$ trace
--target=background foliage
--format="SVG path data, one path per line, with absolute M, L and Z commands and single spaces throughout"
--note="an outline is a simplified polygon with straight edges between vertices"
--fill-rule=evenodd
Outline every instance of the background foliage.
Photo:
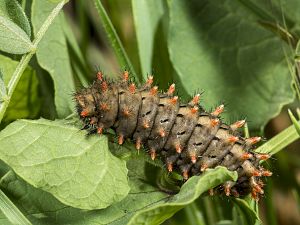
M 299 68 L 300 2 L 296 0 L 221 0 L 211 1 L 151 0 L 95 0 L 91 1 L 27 0 L 1 0 L 0 5 L 0 119 L 1 123 L 0 142 L 0 194 L 1 224 L 195 224 L 203 225 L 256 224 L 300 224 L 299 205 L 299 161 L 298 143 L 287 146 L 299 138 L 300 128 L 297 118 L 300 113 L 296 109 L 299 103 Z M 207 190 L 229 180 L 236 180 L 236 174 L 221 167 L 211 170 L 199 177 L 193 177 L 178 190 L 175 180 L 180 178 L 165 173 L 161 162 L 152 162 L 145 153 L 136 154 L 130 142 L 121 147 L 116 145 L 113 135 L 87 138 L 74 112 L 72 93 L 91 82 L 99 67 L 107 76 L 118 77 L 124 69 L 128 69 L 138 84 L 149 74 L 154 74 L 156 83 L 164 90 L 170 83 L 175 82 L 182 100 L 187 100 L 197 92 L 204 92 L 200 105 L 209 110 L 224 101 L 227 112 L 223 119 L 229 123 L 242 118 L 247 118 L 250 135 L 262 135 L 267 139 L 256 151 L 275 155 L 267 164 L 275 175 L 266 181 L 265 196 L 258 204 L 249 197 L 243 199 L 225 198 L 221 196 L 207 196 Z M 170 189 L 180 191 L 175 195 Z M 287 107 L 291 109 L 288 116 Z

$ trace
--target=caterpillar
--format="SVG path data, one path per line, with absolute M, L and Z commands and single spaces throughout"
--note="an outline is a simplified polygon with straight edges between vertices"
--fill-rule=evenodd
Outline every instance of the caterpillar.
M 172 84 L 166 92 L 159 91 L 158 87 L 153 85 L 153 76 L 148 76 L 146 83 L 138 87 L 135 83 L 130 81 L 129 72 L 125 70 L 120 79 L 113 81 L 104 77 L 103 72 L 99 71 L 92 85 L 77 92 L 74 96 L 77 112 L 84 124 L 84 128 L 100 135 L 108 128 L 112 128 L 118 136 L 118 142 L 121 146 L 126 138 L 134 141 L 137 151 L 143 146 L 149 151 L 151 159 L 154 160 L 158 157 L 163 160 L 169 173 L 174 171 L 182 175 L 184 181 L 192 176 L 201 174 L 208 168 L 213 168 L 219 165 L 225 167 L 231 171 L 237 171 L 238 175 L 237 182 L 229 181 L 216 188 L 227 196 L 231 195 L 237 197 L 246 195 L 250 193 L 257 201 L 264 192 L 263 188 L 264 184 L 261 177 L 272 176 L 271 172 L 260 166 L 260 162 L 269 158 L 269 154 L 258 154 L 253 151 L 255 144 L 260 141 L 260 137 L 243 138 L 237 130 L 245 125 L 245 120 L 241 120 L 229 125 L 222 122 L 220 116 L 224 109 L 224 105 L 219 106 L 211 112 L 206 111 L 199 105 L 200 94 L 196 94 L 189 103 L 180 103 L 178 96 L 174 96 L 176 84 Z

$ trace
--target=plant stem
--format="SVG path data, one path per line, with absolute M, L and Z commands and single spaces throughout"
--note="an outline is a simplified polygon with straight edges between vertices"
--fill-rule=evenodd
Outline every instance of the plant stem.
M 12 76 L 11 80 L 9 81 L 8 88 L 7 86 L 8 91 L 7 95 L 3 97 L 3 101 L 0 107 L 0 122 L 1 122 L 8 106 L 13 93 L 23 73 L 32 57 L 35 53 L 38 45 L 46 32 L 64 5 L 67 1 L 68 0 L 63 0 L 54 8 L 39 30 L 34 41 L 33 42 L 33 48 L 34 50 L 24 55 L 23 56 L 18 65 Z
M 106 32 L 107 36 L 108 39 L 114 51 L 120 65 L 122 67 L 128 68 L 132 75 L 137 79 L 137 83 L 141 81 L 141 77 L 137 76 L 137 75 L 130 61 L 117 33 L 106 11 L 101 2 L 101 0 L 94 0 L 95 5 L 97 9 L 100 18 L 101 18 L 103 26 Z
M 0 208 L 3 213 L 6 217 L 12 224 L 25 225 L 31 225 L 30 221 L 22 214 L 19 210 L 10 200 L 4 193 L 0 188 Z
M 254 151 L 260 153 L 265 153 L 273 155 L 275 154 L 296 140 L 300 137 L 294 125 L 292 125 L 290 126 L 278 134 L 261 146 Z

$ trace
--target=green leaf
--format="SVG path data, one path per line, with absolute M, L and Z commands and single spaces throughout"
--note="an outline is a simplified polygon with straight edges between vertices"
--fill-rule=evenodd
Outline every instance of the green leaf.
M 141 77 L 137 75 L 124 48 L 118 35 L 109 17 L 106 12 L 106 11 L 101 2 L 101 0 L 94 0 L 94 3 L 96 7 L 99 16 L 101 20 L 103 26 L 107 35 L 107 37 L 114 51 L 119 63 L 121 68 L 125 68 L 131 72 L 133 76 L 134 78 L 135 76 L 137 82 L 141 81 Z
M 36 118 L 40 112 L 41 101 L 39 97 L 38 82 L 37 77 L 35 72 L 31 67 L 27 67 L 24 72 L 10 100 L 10 103 L 4 117 L 4 122 L 8 123 L 14 120 L 22 118 Z M 7 86 L 18 64 L 18 62 L 11 59 L 0 54 L 0 68 L 3 74 L 3 78 L 5 86 Z
M 0 50 L 10 53 L 15 54 L 23 54 L 33 50 L 33 46 L 27 34 L 18 26 L 13 22 L 5 17 L 1 16 L 0 17 Z
M 122 225 L 127 224 L 128 221 L 135 213 L 144 208 L 164 201 L 169 197 L 167 194 L 163 193 L 156 188 L 146 183 L 142 182 L 143 176 L 143 167 L 144 163 L 139 159 L 135 159 L 128 162 L 131 190 L 127 197 L 121 201 L 116 203 L 105 209 L 88 211 L 74 208 L 64 205 L 48 193 L 33 187 L 14 175 L 14 173 L 9 173 L 1 179 L 1 187 L 11 196 L 15 203 L 19 208 L 34 224 L 45 225 L 59 225 L 70 224 L 78 225 L 87 224 L 85 225 L 107 224 Z M 3 224 L 7 221 L 3 215 L 0 215 L 0 223 Z
M 31 224 L 27 219 L 18 209 L 3 192 L 0 189 L 0 208 L 1 210 L 7 218 L 12 224 L 25 225 L 31 225 Z
M 17 25 L 24 30 L 29 37 L 31 37 L 31 29 L 30 24 L 26 15 L 18 1 L 14 0 L 4 0 L 0 1 L 0 16 L 2 16 L 8 18 Z
M 140 62 L 141 66 L 141 70 L 144 77 L 152 72 L 152 60 L 153 54 L 154 40 L 155 34 L 158 28 L 158 25 L 164 13 L 163 2 L 159 0 L 148 1 L 146 0 L 131 0 L 132 6 L 133 16 L 138 45 Z
M 43 38 L 39 44 L 36 54 L 39 65 L 48 72 L 51 76 L 54 82 L 55 96 L 55 102 L 57 113 L 59 118 L 63 118 L 70 114 L 74 109 L 74 103 L 72 100 L 72 94 L 74 93 L 75 89 L 71 68 L 70 63 L 67 46 L 61 22 L 62 16 L 58 15 L 48 29 Z M 36 34 L 39 29 L 56 4 L 47 1 L 43 1 L 33 0 L 32 5 L 32 20 L 34 33 Z
M 218 1 L 189 1 L 185 3 L 179 0 L 170 0 L 169 52 L 171 60 L 186 90 L 192 95 L 197 88 L 205 90 L 204 102 L 207 108 L 214 107 L 221 101 L 227 102 L 227 109 L 230 113 L 230 118 L 239 118 L 247 116 L 250 128 L 261 128 L 273 117 L 279 113 L 282 106 L 292 101 L 294 97 L 291 87 L 291 78 L 287 67 L 283 50 L 284 44 L 275 34 L 265 29 L 258 23 L 256 14 L 245 6 L 239 1 L 222 0 Z
M 128 224 L 129 225 L 147 224 L 148 225 L 155 224 L 159 224 L 169 218 L 185 206 L 191 203 L 198 198 L 202 194 L 210 189 L 215 187 L 229 180 L 236 180 L 237 176 L 236 172 L 229 172 L 226 168 L 222 167 L 216 167 L 218 168 L 209 171 L 200 176 L 194 176 L 189 179 L 181 188 L 180 192 L 176 195 L 168 199 L 168 201 L 149 207 L 146 209 L 142 210 L 135 215 L 133 217 Z
M 84 131 L 80 131 L 75 127 L 65 125 L 66 121 L 50 121 L 41 119 L 36 121 L 24 120 L 19 120 L 7 126 L 0 134 L 0 158 L 12 168 L 19 176 L 32 185 L 36 187 L 51 193 L 62 202 L 71 206 L 84 209 L 97 209 L 104 208 L 124 198 L 128 193 L 129 189 L 127 181 L 127 170 L 124 162 L 113 156 L 108 150 L 107 139 L 105 136 L 99 137 L 94 136 L 87 139 Z
M 66 206 L 58 201 L 49 194 L 26 183 L 18 177 L 18 179 L 13 173 L 9 173 L 1 179 L 1 186 L 12 198 L 14 202 L 25 215 L 35 224 L 45 225 L 50 224 L 85 224 L 89 225 L 104 224 L 125 225 L 134 215 L 138 215 L 146 209 L 150 209 L 153 205 L 159 213 L 159 206 L 164 206 L 171 204 L 171 210 L 175 210 L 173 204 L 178 204 L 178 207 L 182 207 L 198 195 L 200 191 L 199 186 L 212 186 L 216 185 L 220 182 L 230 179 L 236 179 L 236 174 L 229 172 L 224 168 L 218 168 L 207 173 L 204 176 L 198 177 L 191 182 L 177 195 L 172 197 L 162 192 L 155 187 L 145 182 L 145 163 L 137 154 L 136 158 L 130 159 L 127 163 L 129 174 L 130 193 L 122 201 L 115 203 L 106 209 L 89 211 L 81 210 Z M 0 214 L 0 221 L 2 224 L 5 220 Z

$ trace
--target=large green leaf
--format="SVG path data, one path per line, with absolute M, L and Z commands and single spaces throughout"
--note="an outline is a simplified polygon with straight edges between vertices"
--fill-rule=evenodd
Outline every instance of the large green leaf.
M 17 119 L 24 118 L 33 118 L 37 117 L 40 110 L 41 103 L 38 94 L 38 82 L 35 71 L 29 67 L 27 67 L 18 84 L 14 92 L 10 101 L 9 106 L 4 117 L 4 122 L 7 123 Z M 3 75 L 3 79 L 6 87 L 10 79 L 18 64 L 18 62 L 11 59 L 0 54 L 0 69 Z
M 236 178 L 235 174 L 226 170 L 225 168 L 219 168 L 210 171 L 199 177 L 195 177 L 185 184 L 179 194 L 172 197 L 162 192 L 155 187 L 145 182 L 145 162 L 140 159 L 144 156 L 138 155 L 127 162 L 129 174 L 130 193 L 123 200 L 112 205 L 105 209 L 88 211 L 76 209 L 65 205 L 58 201 L 49 194 L 26 183 L 11 172 L 2 178 L 1 182 L 1 186 L 23 213 L 35 224 L 47 225 L 50 224 L 88 224 L 86 225 L 106 224 L 123 225 L 128 223 L 132 217 L 131 224 L 140 224 L 134 222 L 145 219 L 145 224 L 157 224 L 157 217 L 162 217 L 161 222 L 178 210 L 197 198 L 202 192 L 227 180 Z M 6 219 L 0 215 L 1 224 L 5 224 Z M 154 215 L 146 218 L 146 215 L 150 215 Z M 168 207 L 170 209 L 165 211 Z M 153 214 L 155 211 L 156 215 Z
M 27 17 L 25 13 L 20 5 L 17 0 L 4 0 L 0 1 L 0 16 L 3 16 L 10 19 L 11 20 L 17 25 L 24 30 L 29 37 L 31 36 L 31 29 L 30 24 Z
M 73 208 L 65 205 L 58 201 L 50 194 L 39 189 L 33 187 L 14 175 L 14 173 L 9 173 L 1 179 L 1 186 L 19 208 L 30 220 L 33 224 L 46 225 L 50 225 L 54 224 L 59 225 L 70 224 L 79 225 L 83 224 L 90 225 L 101 225 L 107 224 L 122 225 L 126 224 L 131 217 L 138 211 L 154 204 L 165 201 L 170 196 L 158 190 L 157 188 L 143 182 L 144 177 L 143 170 L 144 162 L 139 159 L 135 159 L 128 162 L 130 180 L 129 185 L 130 183 L 131 190 L 127 197 L 121 201 L 112 205 L 105 209 L 88 211 Z M 7 220 L 4 215 L 0 215 L 0 224 L 6 224 Z
M 54 82 L 55 96 L 55 100 L 56 108 L 59 118 L 62 118 L 70 114 L 74 109 L 74 104 L 72 100 L 72 95 L 75 89 L 74 84 L 70 63 L 66 42 L 63 29 L 61 23 L 61 16 L 58 16 L 53 22 L 50 26 L 40 43 L 37 50 L 36 54 L 39 65 L 44 69 L 49 72 Z M 36 34 L 43 22 L 57 4 L 52 3 L 48 1 L 41 1 L 33 0 L 32 7 L 32 20 L 34 33 Z
M 35 187 L 40 188 L 52 194 L 63 203 L 75 207 L 85 209 L 95 209 L 104 208 L 124 198 L 128 193 L 129 189 L 127 181 L 127 170 L 124 162 L 113 156 L 108 150 L 107 139 L 105 136 L 87 138 L 84 131 L 80 131 L 75 127 L 65 125 L 66 121 L 50 121 L 41 119 L 36 121 L 24 120 L 19 120 L 7 126 L 0 134 L 0 158 L 6 163 L 22 178 Z
M 227 102 L 227 109 L 230 113 L 230 118 L 240 118 L 246 116 L 250 127 L 258 129 L 265 125 L 269 119 L 277 115 L 282 106 L 293 100 L 293 93 L 291 89 L 291 78 L 286 63 L 283 50 L 284 44 L 275 34 L 267 30 L 258 23 L 256 14 L 239 1 L 224 0 L 210 1 L 191 1 L 185 2 L 178 0 L 170 0 L 169 49 L 171 60 L 187 91 L 191 94 L 199 88 L 205 91 L 203 101 L 207 108 L 215 107 L 221 101 Z
M 33 46 L 27 34 L 17 25 L 9 19 L 0 15 L 0 50 L 10 53 L 15 54 L 23 54 L 28 52 L 32 50 Z
M 164 12 L 163 5 L 163 1 L 157 0 L 152 1 L 142 0 L 131 0 L 132 5 L 133 15 L 137 40 L 138 47 L 139 51 L 139 57 L 141 66 L 141 70 L 144 77 L 152 72 L 152 60 L 155 34 L 158 28 L 158 25 L 162 17 Z
M 166 202 L 157 204 L 146 209 L 142 210 L 135 215 L 133 217 L 128 224 L 131 225 L 137 225 L 141 224 L 146 225 L 153 225 L 161 223 L 175 214 L 175 213 L 195 200 L 202 194 L 210 189 L 215 187 L 229 180 L 236 180 L 238 175 L 234 172 L 229 172 L 226 168 L 222 167 L 217 168 L 209 171 L 200 176 L 194 176 L 187 181 L 181 188 L 180 192 L 176 195 L 170 198 Z

